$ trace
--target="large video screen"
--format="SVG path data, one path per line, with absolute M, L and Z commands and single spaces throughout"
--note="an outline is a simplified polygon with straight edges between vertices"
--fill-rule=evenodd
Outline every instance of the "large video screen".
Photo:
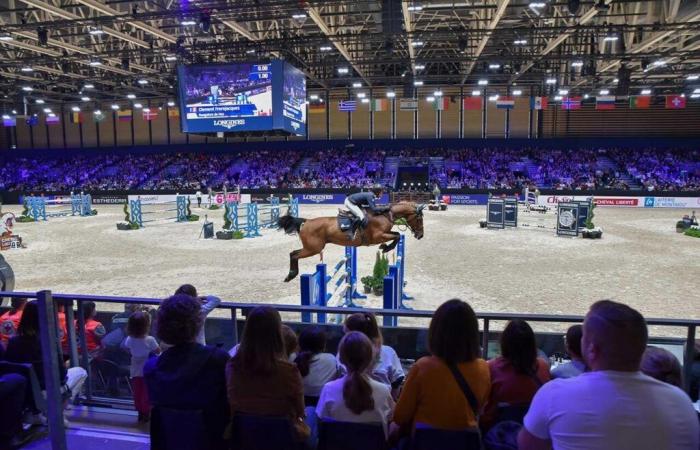
M 235 132 L 281 130 L 300 135 L 306 133 L 306 82 L 304 74 L 292 66 L 280 60 L 274 60 L 268 63 L 239 63 L 178 66 L 182 131 L 192 133 Z

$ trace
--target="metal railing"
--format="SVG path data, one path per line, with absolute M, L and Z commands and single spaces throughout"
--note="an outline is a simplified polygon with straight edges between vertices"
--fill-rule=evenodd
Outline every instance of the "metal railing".
M 37 299 L 41 323 L 48 326 L 42 326 L 40 332 L 48 408 L 48 417 L 52 446 L 53 450 L 63 450 L 67 449 L 62 412 L 61 385 L 59 378 L 59 353 L 51 348 L 60 350 L 55 302 L 60 300 L 65 305 L 66 323 L 73 324 L 75 317 L 73 302 L 77 307 L 77 336 L 75 327 L 67 326 L 71 366 L 81 365 L 88 373 L 88 380 L 86 384 L 86 398 L 91 399 L 90 366 L 87 351 L 78 352 L 78 343 L 81 349 L 87 349 L 83 313 L 83 302 L 88 301 L 123 304 L 159 305 L 163 299 L 153 298 L 66 294 L 53 294 L 48 290 L 36 292 L 0 292 L 0 298 L 16 298 Z M 379 316 L 431 319 L 434 311 L 400 309 L 396 310 L 346 307 L 304 306 L 299 305 L 271 304 L 270 306 L 281 312 L 305 314 L 321 313 L 346 315 L 361 312 L 371 312 Z M 567 315 L 501 313 L 476 313 L 477 317 L 482 323 L 482 358 L 488 359 L 490 329 L 491 323 L 519 319 L 535 323 L 583 323 L 584 316 Z M 653 326 L 683 328 L 687 331 L 684 344 L 683 365 L 685 388 L 689 392 L 696 333 L 700 320 L 656 318 L 646 318 L 646 324 Z M 229 309 L 233 327 L 233 342 L 238 343 L 238 335 L 236 324 L 239 310 L 244 313 L 262 304 L 256 303 L 222 302 L 216 309 Z

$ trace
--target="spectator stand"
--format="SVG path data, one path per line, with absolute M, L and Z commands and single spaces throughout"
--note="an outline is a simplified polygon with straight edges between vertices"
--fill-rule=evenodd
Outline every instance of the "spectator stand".
M 177 195 L 175 201 L 148 203 L 142 203 L 141 199 L 131 200 L 129 202 L 131 222 L 138 224 L 142 228 L 146 222 L 167 221 L 175 220 L 177 222 L 187 222 L 187 197 L 183 195 Z M 155 217 L 152 219 L 143 219 L 143 215 L 153 215 L 158 214 L 167 212 L 168 217 Z M 171 216 L 172 212 L 176 215 Z M 174 209 L 171 205 L 175 205 Z

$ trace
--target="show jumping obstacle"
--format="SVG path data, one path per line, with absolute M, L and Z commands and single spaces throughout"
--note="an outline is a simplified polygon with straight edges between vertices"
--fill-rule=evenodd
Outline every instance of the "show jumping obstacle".
M 150 222 L 165 221 L 187 222 L 187 197 L 184 195 L 177 195 L 175 201 L 151 203 L 142 203 L 140 198 L 129 201 L 130 213 L 130 221 L 139 225 L 139 227 L 144 227 L 144 223 Z M 169 217 L 155 217 L 151 219 L 143 219 L 143 215 L 152 215 L 164 212 L 169 213 Z
M 493 229 L 503 229 L 507 227 L 527 227 L 545 229 L 555 229 L 558 236 L 577 236 L 585 229 L 593 204 L 593 198 L 583 201 L 575 201 L 557 203 L 557 211 L 555 215 L 555 224 L 549 224 L 544 221 L 548 216 L 546 207 L 531 206 L 529 202 L 526 202 L 524 212 L 538 216 L 535 222 L 529 222 L 519 221 L 519 213 L 520 205 L 517 198 L 513 197 L 489 198 L 487 205 L 487 211 L 486 228 Z
M 90 194 L 71 194 L 69 198 L 58 198 L 50 200 L 43 197 L 28 197 L 25 201 L 31 217 L 36 221 L 42 220 L 46 221 L 48 217 L 83 216 L 88 216 L 92 215 L 92 200 Z
M 251 203 L 243 204 L 236 202 L 227 202 L 226 207 L 227 208 L 226 217 L 231 224 L 231 228 L 223 231 L 240 231 L 244 233 L 244 237 L 249 238 L 261 236 L 260 228 L 277 228 L 280 215 L 280 197 L 270 197 L 270 204 L 265 204 Z M 298 199 L 291 199 L 288 208 L 288 214 L 297 217 L 299 209 Z

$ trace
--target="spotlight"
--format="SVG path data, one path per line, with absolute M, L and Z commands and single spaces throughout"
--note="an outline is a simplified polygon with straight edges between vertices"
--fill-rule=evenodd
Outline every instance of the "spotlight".
M 187 18 L 180 20 L 180 25 L 183 26 L 192 26 L 196 25 L 196 21 L 193 20 L 188 18 Z
M 420 47 L 424 45 L 424 42 L 422 41 L 413 41 L 411 44 L 412 47 Z
M 609 95 L 610 91 L 607 89 L 603 89 L 599 91 L 599 93 L 602 97 L 603 96 Z
M 488 85 L 488 80 L 484 79 L 480 79 L 479 81 L 478 79 L 478 85 L 483 86 Z
M 100 116 L 102 115 L 102 111 L 100 110 L 96 110 L 92 113 L 96 116 Z
M 9 42 L 7 41 L 12 41 L 13 39 L 12 35 L 8 33 L 3 33 L 1 34 L 0 35 L 0 41 Z
M 443 93 L 441 90 L 438 90 L 434 91 L 433 95 L 436 97 L 440 97 L 444 94 Z
M 89 31 L 89 34 L 94 35 L 100 35 L 104 34 L 104 32 L 101 27 L 91 27 Z
M 364 99 L 366 96 L 367 95 L 363 92 L 358 92 L 357 95 L 358 98 Z
M 494 102 L 498 100 L 499 96 L 500 95 L 496 94 L 491 96 L 488 98 L 489 101 Z
M 84 89 L 93 89 L 94 87 L 94 85 L 90 83 L 88 83 L 83 86 Z
M 53 111 L 49 108 L 44 108 L 43 111 L 44 113 L 48 114 L 52 112 Z
M 353 88 L 358 88 L 362 87 L 362 83 L 360 82 L 354 82 L 352 85 Z
M 139 109 L 143 107 L 144 106 L 140 103 L 134 103 L 134 108 Z
M 307 18 L 307 15 L 303 12 L 299 12 L 292 15 L 292 18 L 296 20 L 302 20 Z
M 327 45 L 324 45 L 319 48 L 320 51 L 327 52 L 332 50 L 332 47 Z
M 582 67 L 584 65 L 583 61 L 575 61 L 571 63 L 572 68 L 573 67 Z
M 34 90 L 33 89 L 31 86 L 24 86 L 23 85 L 22 90 L 26 92 L 30 92 Z
M 173 55 L 169 55 L 165 57 L 165 60 L 168 61 L 176 61 L 177 59 L 177 57 Z
M 43 104 L 46 102 L 42 99 L 36 99 L 35 102 L 37 104 Z
M 527 40 L 523 39 L 516 39 L 518 40 L 514 40 L 513 44 L 516 45 L 525 45 L 527 44 Z
M 566 89 L 560 89 L 558 93 L 558 94 L 562 96 L 565 96 L 570 92 Z
M 319 98 L 320 97 L 316 94 L 311 94 L 309 97 L 310 100 L 318 100 Z
M 366 98 L 362 98 L 361 101 L 361 103 L 369 103 L 370 99 Z
M 148 80 L 144 79 L 140 79 L 136 82 L 141 85 L 145 85 L 148 84 Z
M 480 96 L 482 94 L 480 90 L 473 90 L 471 94 L 473 96 Z
M 514 90 L 512 93 L 513 96 L 521 96 L 522 94 L 522 90 Z
M 349 73 L 349 69 L 346 67 L 339 67 L 337 70 L 338 74 L 344 75 Z
M 111 107 L 112 110 L 119 110 L 120 108 L 121 107 L 117 104 L 112 104 Z
M 557 80 L 553 78 L 549 78 L 545 80 L 545 83 L 549 85 L 553 85 L 557 83 Z
M 386 93 L 386 97 L 391 98 L 395 98 L 396 95 L 395 92 L 391 91 L 389 91 Z
M 102 65 L 102 63 L 98 60 L 90 60 L 88 64 L 93 67 L 96 67 Z
M 554 100 L 557 101 L 561 101 L 563 98 L 564 97 L 558 95 L 554 97 Z
M 417 80 L 415 81 L 414 81 L 413 85 L 416 86 L 421 86 L 425 83 L 423 81 Z
M 71 111 L 76 112 L 80 112 L 81 109 L 77 106 L 73 106 L 72 108 L 71 106 Z
M 90 97 L 84 96 L 82 98 L 81 96 L 81 101 L 85 102 L 89 102 L 90 101 Z
M 136 97 L 136 95 L 132 94 L 127 94 L 127 98 L 130 99 L 135 99 Z
M 425 69 L 425 65 L 421 64 L 417 64 L 416 66 L 415 64 L 415 69 L 418 70 L 423 70 Z
M 422 5 L 418 4 L 414 4 L 409 6 L 408 6 L 407 10 L 413 12 L 417 12 L 422 10 L 423 9 Z
M 35 70 L 31 67 L 29 66 L 25 66 L 21 68 L 21 71 L 27 73 L 32 72 Z
M 175 102 L 171 100 L 172 101 L 168 101 L 167 103 L 168 107 L 173 107 L 175 106 Z
M 433 96 L 428 96 L 427 98 L 426 96 L 426 101 L 430 102 L 434 102 L 435 101 L 435 97 Z
M 502 66 L 501 65 L 497 63 L 493 63 L 488 65 L 489 69 L 498 69 Z
M 700 75 L 688 75 L 686 79 L 686 80 L 691 81 L 695 81 L 699 79 L 700 79 Z
M 641 95 L 650 95 L 652 91 L 650 90 L 652 89 L 644 89 L 642 90 L 641 91 Z
M 611 34 L 613 33 L 606 35 L 603 40 L 605 42 L 614 42 L 618 41 L 619 37 L 615 34 Z

